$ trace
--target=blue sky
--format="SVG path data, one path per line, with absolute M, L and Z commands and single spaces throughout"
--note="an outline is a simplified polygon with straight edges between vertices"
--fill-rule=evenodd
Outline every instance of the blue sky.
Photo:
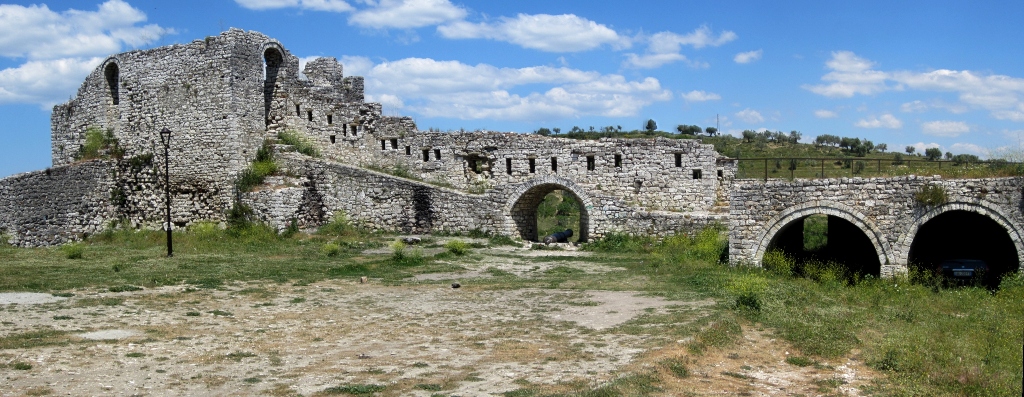
M 798 130 L 808 142 L 820 133 L 865 138 L 901 151 L 905 146 L 936 147 L 955 153 L 1020 153 L 1024 130 L 1024 57 L 1020 56 L 1024 2 L 912 1 L 725 1 L 703 2 L 659 1 L 616 2 L 570 1 L 345 0 L 75 1 L 0 3 L 0 120 L 0 177 L 49 166 L 49 108 L 72 97 L 84 78 L 105 56 L 118 52 L 188 42 L 234 27 L 260 31 L 281 41 L 293 54 L 307 60 L 319 56 L 333 56 L 343 61 L 346 75 L 365 75 L 367 99 L 383 103 L 385 115 L 411 115 L 421 129 L 484 129 L 510 131 L 616 125 L 633 130 L 652 117 L 664 131 L 683 123 L 714 127 L 717 115 L 723 132 L 736 134 L 745 129 Z

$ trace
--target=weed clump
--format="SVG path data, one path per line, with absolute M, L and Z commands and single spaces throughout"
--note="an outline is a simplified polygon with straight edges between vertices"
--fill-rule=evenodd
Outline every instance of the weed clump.
M 309 140 L 309 138 L 296 131 L 289 130 L 279 133 L 278 137 L 284 144 L 293 146 L 297 152 L 312 157 L 319 157 L 320 155 L 318 148 Z
M 461 240 L 455 239 L 447 242 L 444 246 L 448 252 L 454 255 L 459 256 L 466 255 L 469 251 L 470 245 Z
M 931 207 L 945 204 L 948 200 L 948 196 L 945 188 L 941 185 L 925 184 L 915 193 L 914 198 L 917 203 L 926 207 Z
M 71 243 L 63 245 L 60 249 L 61 251 L 67 259 L 79 259 L 83 258 L 84 252 L 84 244 L 80 243 Z

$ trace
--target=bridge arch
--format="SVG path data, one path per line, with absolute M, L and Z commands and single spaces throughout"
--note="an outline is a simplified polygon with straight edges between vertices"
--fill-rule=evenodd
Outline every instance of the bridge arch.
M 960 211 L 973 213 L 986 218 L 994 222 L 1006 232 L 1016 251 L 1018 262 L 1018 270 L 1024 270 L 1024 231 L 1017 225 L 1002 211 L 995 207 L 978 203 L 958 202 L 952 202 L 933 207 L 916 217 L 902 232 L 895 243 L 898 250 L 895 254 L 896 263 L 905 267 L 909 265 L 911 249 L 915 239 L 921 231 L 922 227 L 930 221 L 942 215 Z
M 753 259 L 754 265 L 761 266 L 761 260 L 776 236 L 793 222 L 812 215 L 826 215 L 836 217 L 846 221 L 858 228 L 867 238 L 875 250 L 878 259 L 883 268 L 882 273 L 886 273 L 885 267 L 890 261 L 891 248 L 876 225 L 866 219 L 869 219 L 851 207 L 837 202 L 824 202 L 814 201 L 790 207 L 780 212 L 767 222 L 768 227 L 758 234 L 756 238 L 757 247 Z
M 542 176 L 523 183 L 515 187 L 507 194 L 508 200 L 503 211 L 506 216 L 507 230 L 510 235 L 529 241 L 538 241 L 541 236 L 538 236 L 537 223 L 537 207 L 547 194 L 555 190 L 562 190 L 572 195 L 580 204 L 580 230 L 574 230 L 579 236 L 579 241 L 583 242 L 588 240 L 592 230 L 591 210 L 594 208 L 592 199 L 583 188 L 570 180 L 554 176 Z

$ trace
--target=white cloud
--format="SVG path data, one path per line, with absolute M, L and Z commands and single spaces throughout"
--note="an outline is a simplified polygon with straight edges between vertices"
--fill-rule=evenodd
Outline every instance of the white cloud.
M 922 132 L 927 135 L 946 137 L 955 137 L 970 132 L 970 128 L 966 123 L 957 121 L 931 121 L 922 124 Z
M 884 114 L 880 117 L 873 117 L 869 119 L 861 119 L 854 125 L 861 128 L 877 128 L 898 129 L 902 127 L 902 121 L 890 114 Z
M 30 61 L 16 68 L 11 68 L 0 70 L 0 103 L 35 103 L 47 108 L 64 101 L 82 84 L 82 79 L 101 63 L 104 58 L 96 57 L 86 59 L 70 58 L 39 61 Z
M 355 10 L 352 6 L 343 0 L 235 0 L 236 3 L 245 8 L 256 10 L 262 10 L 295 7 L 317 11 L 340 12 L 347 12 Z
M 833 118 L 838 117 L 838 114 L 834 111 L 827 110 L 821 109 L 823 110 L 816 110 L 815 109 L 814 114 L 816 117 L 825 119 L 826 118 Z
M 901 105 L 900 109 L 904 112 L 923 112 L 929 109 L 928 105 L 919 100 L 914 101 L 905 103 Z
M 501 68 L 486 64 L 470 65 L 455 61 L 441 61 L 424 58 L 409 58 L 372 65 L 365 74 L 368 97 L 394 107 L 402 107 L 409 111 L 430 117 L 454 117 L 464 119 L 543 120 L 594 115 L 612 117 L 636 116 L 645 106 L 655 102 L 670 100 L 674 94 L 660 86 L 659 80 L 650 77 L 631 81 L 620 75 L 545 66 L 518 68 Z M 548 85 L 543 91 L 517 93 L 512 91 L 524 85 Z M 364 62 L 369 60 L 359 57 L 342 57 Z
M 804 85 L 803 88 L 820 95 L 831 97 L 851 97 L 857 94 L 868 95 L 884 91 L 888 88 L 885 83 L 889 75 L 883 72 L 872 70 L 874 63 L 859 57 L 848 51 L 840 51 L 832 53 L 832 59 L 825 64 L 831 71 L 820 79 L 829 83 L 824 85 Z
M 816 85 L 804 85 L 803 88 L 818 94 L 831 97 L 851 97 L 855 95 L 870 95 L 889 90 L 916 90 L 930 92 L 952 92 L 958 95 L 959 104 L 950 104 L 939 102 L 929 104 L 919 101 L 904 103 L 900 110 L 907 112 L 920 112 L 932 108 L 944 109 L 952 113 L 962 113 L 971 108 L 988 110 L 993 117 L 1001 120 L 1024 121 L 1024 79 L 1003 75 L 985 75 L 974 71 L 940 69 L 927 72 L 899 71 L 887 72 L 874 69 L 875 63 L 859 57 L 848 51 L 833 52 L 832 59 L 825 64 L 832 70 L 821 78 L 828 84 Z
M 931 148 L 937 148 L 942 149 L 942 146 L 937 143 L 929 143 L 920 142 L 909 145 L 904 146 L 911 146 L 915 148 L 915 154 L 924 154 L 925 150 Z
M 743 110 L 736 113 L 735 116 L 739 119 L 745 122 L 750 124 L 763 122 L 765 119 L 758 111 L 747 108 Z
M 590 50 L 608 44 L 615 48 L 625 48 L 630 46 L 629 39 L 621 36 L 606 26 L 571 14 L 559 15 L 538 14 L 534 15 L 520 14 L 515 18 L 501 17 L 497 23 L 474 23 L 459 21 L 438 27 L 438 32 L 444 37 L 452 39 L 471 39 L 484 38 L 512 43 L 527 48 L 550 52 L 573 52 Z
M 406 29 L 416 28 L 460 20 L 467 15 L 466 10 L 454 5 L 449 0 L 383 0 L 375 1 L 365 0 L 371 7 L 357 11 L 348 20 L 349 24 L 370 28 L 381 29 L 393 28 Z
M 146 19 L 146 14 L 120 0 L 109 0 L 99 5 L 97 11 L 83 11 L 71 9 L 60 13 L 52 11 L 45 5 L 24 6 L 4 4 L 0 6 L 0 57 L 25 57 L 31 59 L 49 59 L 104 55 L 119 51 L 125 46 L 133 47 L 148 44 L 173 31 L 155 25 L 135 26 Z
M 762 56 L 764 50 L 758 50 L 739 53 L 735 55 L 734 59 L 735 63 L 744 64 L 759 60 Z
M 739 38 L 734 32 L 728 31 L 721 32 L 716 38 L 708 26 L 703 26 L 686 35 L 681 35 L 671 32 L 659 32 L 647 38 L 648 48 L 645 54 L 641 55 L 631 53 L 626 55 L 627 59 L 623 62 L 623 66 L 637 68 L 656 68 L 669 63 L 681 61 L 687 62 L 691 67 L 700 68 L 705 68 L 709 66 L 706 62 L 692 61 L 680 53 L 684 45 L 691 46 L 696 49 L 708 46 L 719 46 Z
M 18 66 L 0 70 L 0 103 L 35 103 L 47 108 L 68 98 L 104 57 L 120 51 L 125 47 L 135 47 L 149 44 L 174 31 L 157 25 L 137 26 L 146 20 L 146 14 L 121 0 L 108 0 L 98 6 L 96 11 L 68 10 L 56 13 L 44 5 L 27 6 L 0 4 L 0 56 L 11 58 L 26 58 L 26 62 Z
M 687 102 L 700 102 L 716 100 L 720 100 L 721 96 L 714 93 L 710 93 L 703 91 L 694 90 L 687 93 L 682 94 L 682 98 Z
M 989 150 L 985 148 L 975 144 L 969 143 L 955 143 L 950 147 L 950 151 L 955 154 L 974 154 L 984 158 L 989 156 Z

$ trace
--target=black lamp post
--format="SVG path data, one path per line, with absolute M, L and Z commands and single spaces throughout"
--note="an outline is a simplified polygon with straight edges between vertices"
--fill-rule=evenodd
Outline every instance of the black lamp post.
M 166 229 L 167 251 L 167 257 L 173 257 L 172 240 L 171 206 L 169 190 L 170 190 L 169 179 L 169 148 L 171 135 L 171 131 L 167 128 L 163 128 L 160 132 L 160 137 L 164 147 L 165 155 L 165 192 L 166 214 Z

